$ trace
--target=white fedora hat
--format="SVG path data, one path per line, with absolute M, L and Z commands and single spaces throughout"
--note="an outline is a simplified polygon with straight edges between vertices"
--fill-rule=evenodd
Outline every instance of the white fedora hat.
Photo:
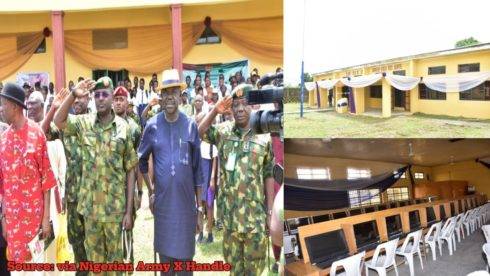
M 162 86 L 158 89 L 163 89 L 171 87 L 180 87 L 182 90 L 185 89 L 187 85 L 180 80 L 179 72 L 175 69 L 171 69 L 167 70 L 164 70 L 162 74 Z

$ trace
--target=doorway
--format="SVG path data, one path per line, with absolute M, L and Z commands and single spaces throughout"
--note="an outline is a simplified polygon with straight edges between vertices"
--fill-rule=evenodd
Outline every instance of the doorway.
M 118 87 L 118 82 L 122 81 L 129 76 L 129 74 L 127 70 L 112 71 L 103 69 L 101 70 L 93 70 L 92 73 L 93 80 L 97 80 L 101 77 L 108 76 L 113 82 L 114 87 Z
M 392 87 L 392 100 L 393 98 L 392 105 L 393 109 L 396 110 L 410 111 L 410 92 L 408 91 L 403 91 Z

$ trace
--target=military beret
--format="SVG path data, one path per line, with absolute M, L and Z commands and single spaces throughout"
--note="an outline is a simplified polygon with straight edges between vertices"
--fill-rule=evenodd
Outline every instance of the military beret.
M 96 82 L 94 90 L 103 89 L 108 89 L 113 90 L 113 83 L 110 77 L 105 76 L 100 78 Z
M 129 93 L 126 88 L 122 86 L 118 86 L 114 91 L 113 97 L 114 95 L 114 97 L 118 96 L 121 96 L 129 98 Z
M 240 84 L 236 86 L 231 93 L 233 99 L 245 97 L 247 97 L 249 90 L 250 92 L 253 88 L 253 86 L 249 84 Z

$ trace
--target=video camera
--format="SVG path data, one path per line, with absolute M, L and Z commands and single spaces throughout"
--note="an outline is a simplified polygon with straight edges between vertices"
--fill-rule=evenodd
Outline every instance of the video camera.
M 265 104 L 269 104 L 273 103 L 277 105 L 275 110 L 259 110 L 252 113 L 250 117 L 250 125 L 253 132 L 257 134 L 270 133 L 276 133 L 282 136 L 283 130 L 283 73 L 281 72 L 275 74 L 266 74 L 257 82 L 261 89 L 252 90 L 248 92 L 247 97 L 248 105 Z M 274 81 L 273 85 L 269 84 Z

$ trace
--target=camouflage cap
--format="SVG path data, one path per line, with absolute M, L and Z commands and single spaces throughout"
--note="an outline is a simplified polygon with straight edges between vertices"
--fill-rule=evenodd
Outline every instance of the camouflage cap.
M 233 99 L 245 97 L 247 97 L 249 90 L 250 92 L 253 88 L 253 86 L 249 84 L 240 84 L 236 86 L 231 93 Z
M 110 77 L 105 76 L 100 78 L 96 82 L 94 90 L 103 89 L 108 89 L 113 90 L 113 83 Z

